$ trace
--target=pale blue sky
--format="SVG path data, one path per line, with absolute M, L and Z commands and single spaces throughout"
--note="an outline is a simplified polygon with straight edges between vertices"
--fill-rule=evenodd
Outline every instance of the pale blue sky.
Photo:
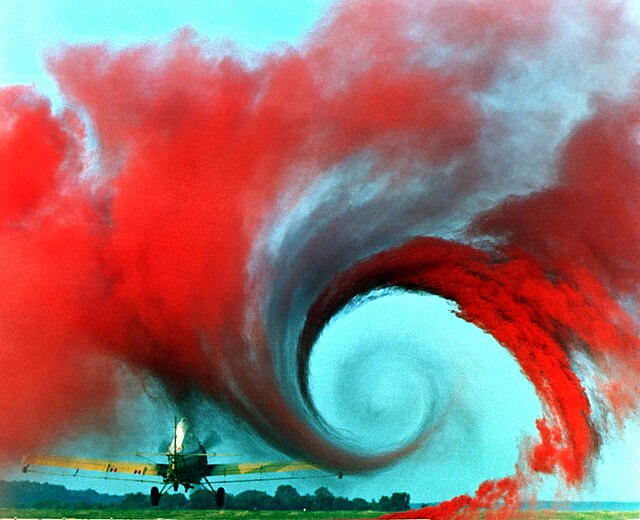
M 231 1 L 219 0 L 143 0 L 134 2 L 125 0 L 102 1 L 98 0 L 4 0 L 0 4 L 0 84 L 35 83 L 41 91 L 53 97 L 56 91 L 55 82 L 45 72 L 42 59 L 45 52 L 61 42 L 76 43 L 94 43 L 107 40 L 118 46 L 150 40 L 164 40 L 179 27 L 192 26 L 201 34 L 214 40 L 227 38 L 250 49 L 265 50 L 280 42 L 294 43 L 300 40 L 330 3 L 325 0 L 235 0 Z
M 360 434 L 353 442 L 384 445 L 385 424 L 401 421 L 402 429 L 392 435 L 410 435 L 416 423 L 412 416 L 402 417 L 387 404 L 391 401 L 403 403 L 405 411 L 427 404 L 435 397 L 429 391 L 416 395 L 423 381 L 419 370 L 407 370 L 414 355 L 426 361 L 431 371 L 426 377 L 437 378 L 441 366 L 448 408 L 440 412 L 448 417 L 434 441 L 404 463 L 373 476 L 349 477 L 341 481 L 296 482 L 304 493 L 326 484 L 336 493 L 371 498 L 397 490 L 408 490 L 416 502 L 445 499 L 460 492 L 473 492 L 479 482 L 488 477 L 501 477 L 511 472 L 517 457 L 517 443 L 528 433 L 533 433 L 535 419 L 541 410 L 531 387 L 507 353 L 490 337 L 453 316 L 447 303 L 435 298 L 412 296 L 387 296 L 335 321 L 321 338 L 312 362 L 312 388 L 320 408 L 334 425 Z M 151 40 L 163 40 L 180 27 L 188 25 L 212 40 L 227 38 L 249 49 L 266 50 L 281 42 L 299 43 L 329 3 L 321 0 L 150 1 L 4 0 L 0 5 L 0 86 L 18 83 L 32 84 L 54 100 L 56 108 L 62 105 L 54 82 L 44 69 L 43 54 L 60 42 L 76 43 L 110 41 L 119 46 Z M 640 500 L 640 466 L 636 460 L 640 447 L 640 429 L 633 425 L 622 440 L 605 447 L 594 484 L 584 498 L 604 500 Z M 345 414 L 344 394 L 336 391 L 342 383 L 331 367 L 347 363 L 354 350 L 366 352 L 367 343 L 384 340 L 395 355 L 391 370 L 393 377 L 370 388 L 352 388 L 352 414 Z M 148 438 L 147 432 L 132 432 L 128 444 L 156 450 L 159 438 L 163 440 L 162 417 Z M 104 492 L 125 492 L 133 487 L 75 479 L 63 483 L 75 488 L 92 487 Z M 244 448 L 249 456 L 257 456 L 238 438 L 226 443 L 230 449 Z M 267 483 L 250 487 L 273 491 L 279 483 Z M 378 361 L 370 359 L 369 367 L 379 375 Z M 372 428 L 367 413 L 376 418 L 378 429 Z M 149 485 L 138 485 L 133 490 L 146 492 Z M 554 498 L 550 487 L 545 498 Z M 228 487 L 233 494 L 242 488 Z

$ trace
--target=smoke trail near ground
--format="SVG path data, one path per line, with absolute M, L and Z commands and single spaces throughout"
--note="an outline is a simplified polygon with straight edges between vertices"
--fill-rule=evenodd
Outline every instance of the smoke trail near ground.
M 88 425 L 107 424 L 118 398 L 117 366 L 122 363 L 160 378 L 175 401 L 187 402 L 195 392 L 231 408 L 277 447 L 335 468 L 360 471 L 381 467 L 418 448 L 446 411 L 434 402 L 417 412 L 420 428 L 411 437 L 376 454 L 357 448 L 335 431 L 316 409 L 309 387 L 308 363 L 316 340 L 333 317 L 388 289 L 433 293 L 456 302 L 459 316 L 490 333 L 514 356 L 542 402 L 544 414 L 536 423 L 540 438 L 526 442 L 513 476 L 483 483 L 476 493 L 410 515 L 446 519 L 489 507 L 506 514 L 522 504 L 537 473 L 556 473 L 576 487 L 585 481 L 610 426 L 635 413 L 639 395 L 636 309 L 639 283 L 638 178 L 638 39 L 631 7 L 624 3 L 519 1 L 508 4 L 436 0 L 422 3 L 353 1 L 334 7 L 299 49 L 287 48 L 246 60 L 183 29 L 170 43 L 113 50 L 107 45 L 63 47 L 47 62 L 70 106 L 54 115 L 48 102 L 26 86 L 4 88 L 0 96 L 0 287 L 0 360 L 2 364 L 0 455 L 5 462 Z M 441 392 L 436 373 L 425 367 L 422 385 Z

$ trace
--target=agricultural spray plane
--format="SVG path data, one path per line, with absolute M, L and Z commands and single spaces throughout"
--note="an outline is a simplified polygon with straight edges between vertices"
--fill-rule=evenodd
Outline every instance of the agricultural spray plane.
M 218 507 L 224 507 L 225 489 L 221 486 L 216 490 L 213 485 L 220 481 L 210 482 L 209 477 L 216 478 L 247 474 L 322 470 L 318 466 L 302 461 L 225 464 L 209 464 L 207 458 L 216 454 L 207 454 L 205 448 L 189 429 L 187 422 L 183 418 L 179 423 L 176 418 L 174 429 L 174 436 L 165 453 L 148 453 L 138 452 L 134 455 L 161 455 L 167 457 L 167 463 L 155 463 L 150 460 L 137 462 L 127 462 L 115 460 L 105 460 L 48 455 L 30 455 L 23 460 L 22 472 L 44 473 L 32 467 L 50 467 L 75 469 L 74 477 L 80 470 L 108 473 L 98 478 L 118 478 L 116 474 L 134 474 L 141 478 L 124 478 L 123 480 L 149 482 L 145 477 L 159 477 L 163 479 L 161 489 L 156 486 L 151 488 L 150 498 L 152 506 L 157 506 L 162 495 L 172 487 L 175 492 L 183 485 L 185 492 L 199 485 L 212 494 Z M 342 478 L 342 473 L 338 473 L 337 477 Z

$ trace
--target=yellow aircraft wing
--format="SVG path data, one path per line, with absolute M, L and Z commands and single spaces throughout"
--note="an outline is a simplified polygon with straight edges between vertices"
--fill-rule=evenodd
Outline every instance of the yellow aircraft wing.
M 89 459 L 49 455 L 33 455 L 25 458 L 23 462 L 23 471 L 26 472 L 30 466 L 37 466 L 56 467 L 112 473 L 125 473 L 138 475 L 157 476 L 166 476 L 167 464 L 156 464 L 149 462 L 129 462 L 110 460 Z
M 224 464 L 209 464 L 207 467 L 209 471 L 208 476 L 221 476 L 238 475 L 258 473 L 287 472 L 300 471 L 310 471 L 324 469 L 306 462 L 298 461 L 290 461 L 288 462 L 274 462 L 252 463 Z

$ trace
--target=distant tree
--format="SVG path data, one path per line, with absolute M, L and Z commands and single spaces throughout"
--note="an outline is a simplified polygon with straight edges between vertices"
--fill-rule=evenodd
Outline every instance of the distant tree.
M 208 490 L 203 489 L 194 491 L 190 494 L 189 501 L 189 508 L 192 509 L 206 510 L 209 509 L 217 509 L 214 497 L 212 495 Z M 228 495 L 225 501 L 228 502 Z
M 150 501 L 148 495 L 144 494 L 137 492 L 139 493 L 130 493 L 123 496 L 120 506 L 123 509 L 142 509 L 151 506 Z
M 376 509 L 383 511 L 391 511 L 391 501 L 390 497 L 385 495 L 379 498 Z
M 316 510 L 315 503 L 315 496 L 309 494 L 305 494 L 305 495 L 301 497 L 301 508 L 302 510 L 311 511 Z
M 319 488 L 315 491 L 315 499 L 314 501 L 315 509 L 321 511 L 330 511 L 334 509 L 335 498 L 332 492 L 328 488 L 323 486 Z
M 224 505 L 224 509 L 229 509 L 231 510 L 238 509 L 235 505 L 235 495 L 231 494 L 232 493 L 225 492 Z M 214 499 L 214 507 L 210 509 L 218 509 Z M 212 498 L 213 500 L 213 495 Z
M 300 510 L 303 508 L 302 499 L 296 488 L 290 485 L 280 485 L 277 489 L 274 496 L 277 509 L 288 510 Z
M 179 509 L 184 509 L 187 507 L 188 503 L 187 499 L 184 494 L 180 493 L 176 493 L 174 494 L 169 494 L 163 495 L 160 503 L 160 507 L 164 509 L 172 509 L 170 510 Z
M 391 511 L 404 511 L 410 509 L 410 495 L 405 492 L 395 492 L 391 495 L 390 502 Z
M 333 509 L 337 511 L 348 510 L 355 510 L 354 505 L 352 501 L 345 497 L 339 496 L 335 497 Z
M 93 490 L 68 490 L 63 486 L 27 481 L 0 481 L 0 506 L 5 507 L 46 507 L 70 509 L 89 506 L 93 508 L 116 505 L 122 500 L 122 496 L 101 494 Z
M 150 499 L 147 494 L 139 493 L 131 493 L 123 496 L 122 500 L 118 507 L 125 509 L 142 509 L 151 507 Z M 163 495 L 158 508 L 161 509 L 182 509 L 186 508 L 188 503 L 185 495 L 180 493 L 181 494 L 169 494 Z
M 233 509 L 252 510 L 275 510 L 275 500 L 273 497 L 262 491 L 248 490 L 240 493 L 234 497 L 233 504 Z
M 361 498 L 350 499 L 334 495 L 327 487 L 320 487 L 314 493 L 301 496 L 292 485 L 280 485 L 273 496 L 261 491 L 250 490 L 242 492 L 237 495 L 226 493 L 225 504 L 226 509 L 257 510 L 313 510 L 329 511 L 333 510 L 358 511 L 373 509 L 388 511 L 400 511 L 409 509 L 410 494 L 395 491 L 392 495 L 369 502 Z M 0 480 L 0 505 L 15 507 L 18 502 L 23 507 L 46 507 L 66 509 L 116 507 L 129 510 L 136 509 L 151 508 L 149 495 L 141 493 L 130 493 L 123 496 L 99 494 L 92 490 L 72 491 L 60 486 L 23 481 L 17 482 L 5 482 Z M 169 510 L 190 508 L 203 510 L 216 509 L 215 500 L 207 490 L 198 490 L 191 493 L 188 501 L 184 494 L 165 494 L 160 502 L 159 509 Z
M 371 509 L 371 503 L 362 498 L 356 498 L 351 501 L 353 506 L 353 510 L 362 511 Z

